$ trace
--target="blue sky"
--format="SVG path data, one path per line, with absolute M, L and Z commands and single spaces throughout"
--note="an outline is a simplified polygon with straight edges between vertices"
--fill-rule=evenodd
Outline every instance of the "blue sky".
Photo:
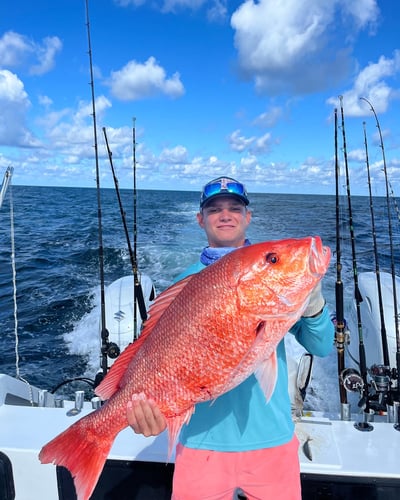
M 102 128 L 106 129 L 120 188 L 132 188 L 132 125 L 135 117 L 136 134 L 137 182 L 139 188 L 197 190 L 210 179 L 224 174 L 240 178 L 252 192 L 270 192 L 334 194 L 334 108 L 339 106 L 339 95 L 343 96 L 346 138 L 353 194 L 368 194 L 363 126 L 365 120 L 373 194 L 384 194 L 382 155 L 375 121 L 368 104 L 359 99 L 364 96 L 372 103 L 379 119 L 383 137 L 388 175 L 395 194 L 400 194 L 400 81 L 399 2 L 368 0 L 266 0 L 254 1 L 198 0 L 90 0 L 89 5 L 100 166 L 100 186 L 112 188 L 113 184 Z M 14 166 L 13 184 L 96 187 L 85 0 L 1 0 L 0 12 L 0 175 L 10 165 Z

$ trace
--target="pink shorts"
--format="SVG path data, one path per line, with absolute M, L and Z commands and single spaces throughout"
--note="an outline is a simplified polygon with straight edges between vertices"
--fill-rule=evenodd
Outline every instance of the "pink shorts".
M 220 452 L 187 448 L 179 444 L 176 451 L 175 471 L 173 481 L 173 489 L 172 500 L 231 500 L 237 497 L 237 492 L 241 490 L 248 500 L 301 500 L 300 469 L 298 455 L 298 440 L 295 435 L 291 442 L 281 446 L 251 451 L 239 452 Z

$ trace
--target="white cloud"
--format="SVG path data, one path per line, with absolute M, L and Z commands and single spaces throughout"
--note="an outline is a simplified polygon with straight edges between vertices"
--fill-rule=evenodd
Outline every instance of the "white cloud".
M 260 137 L 256 138 L 255 142 L 254 140 L 254 145 L 252 146 L 251 151 L 259 153 L 265 153 L 269 151 L 272 138 L 271 134 L 268 132 L 266 133 Z
M 61 51 L 62 47 L 62 43 L 58 37 L 46 37 L 43 41 L 43 45 L 36 45 L 36 54 L 39 61 L 38 64 L 32 65 L 29 72 L 33 75 L 41 75 L 50 71 L 54 67 L 55 63 L 55 57 L 57 53 Z
M 28 42 L 26 38 L 19 34 L 11 31 L 7 31 L 0 39 L 0 61 L 2 67 L 13 67 L 19 65 L 25 54 L 31 52 L 31 46 Z
M 187 149 L 183 146 L 180 145 L 173 148 L 167 148 L 163 150 L 160 156 L 160 160 L 167 163 L 182 164 L 188 162 L 188 153 Z
M 0 144 L 8 146 L 25 146 L 30 147 L 38 145 L 37 141 L 28 130 L 26 126 L 26 114 L 31 105 L 23 84 L 21 80 L 13 73 L 7 70 L 0 70 L 0 106 L 1 110 L 0 117 Z
M 53 103 L 52 99 L 49 97 L 45 95 L 39 95 L 38 98 L 39 104 L 40 104 L 45 107 L 50 107 Z
M 119 99 L 124 101 L 141 99 L 151 97 L 160 94 L 164 94 L 172 98 L 176 98 L 184 95 L 184 89 L 179 73 L 175 73 L 171 78 L 167 78 L 165 70 L 157 63 L 154 57 L 151 57 L 143 64 L 133 61 L 128 62 L 121 70 L 112 72 L 108 84 L 111 88 L 111 93 Z
M 256 153 L 261 154 L 268 152 L 270 149 L 272 141 L 272 137 L 269 132 L 259 137 L 255 137 L 255 136 L 247 138 L 242 135 L 241 134 L 240 130 L 236 130 L 229 136 L 229 142 L 232 150 L 238 152 L 242 152 L 247 151 L 252 154 Z
M 262 113 L 254 119 L 254 125 L 265 127 L 271 127 L 275 125 L 276 123 L 281 117 L 283 113 L 282 108 L 277 106 L 273 107 L 267 111 Z
M 253 143 L 254 139 L 255 138 L 247 138 L 242 135 L 239 134 L 241 134 L 240 130 L 236 130 L 230 135 L 229 140 L 229 142 L 232 150 L 239 152 L 242 152 L 248 148 Z
M 335 79 L 340 79 L 350 68 L 351 61 L 349 57 L 350 49 L 340 37 L 344 35 L 340 30 L 339 16 L 336 12 L 341 10 L 347 14 L 346 23 L 350 21 L 358 28 L 364 27 L 370 22 L 375 22 L 377 14 L 376 0 L 361 0 L 366 9 L 350 8 L 345 0 L 312 1 L 308 0 L 283 0 L 276 2 L 261 0 L 256 3 L 252 0 L 247 0 L 232 15 L 231 24 L 235 32 L 235 43 L 238 53 L 240 71 L 245 78 L 254 80 L 258 92 L 274 94 L 285 92 L 307 93 L 320 90 Z M 341 43 L 337 51 L 333 52 L 330 42 L 334 38 Z
M 80 101 L 76 110 L 66 109 L 46 114 L 41 120 L 46 138 L 51 144 L 52 148 L 62 154 L 81 155 L 81 157 L 93 157 L 93 131 L 92 104 L 85 101 Z M 95 101 L 97 124 L 99 129 L 103 114 L 107 109 L 111 107 L 110 101 L 103 96 L 99 96 Z M 98 139 L 99 145 L 102 138 L 98 129 Z
M 361 97 L 367 98 L 373 104 L 374 108 L 377 113 L 382 113 L 386 111 L 389 105 L 390 100 L 396 98 L 400 97 L 399 93 L 391 88 L 385 79 L 392 77 L 400 72 L 400 51 L 396 50 L 392 59 L 381 56 L 377 63 L 371 63 L 359 72 L 354 81 L 353 87 L 349 90 L 343 93 L 343 103 L 346 109 L 346 116 L 364 116 L 370 113 L 369 105 L 359 98 Z M 332 97 L 327 100 L 327 103 L 336 106 L 338 102 L 338 97 Z
M 359 29 L 363 28 L 367 26 L 374 28 L 379 14 L 379 10 L 378 5 L 376 0 L 359 0 L 355 1 L 341 0 L 339 3 L 343 11 L 343 16 L 349 15 Z
M 24 89 L 24 86 L 22 82 L 16 75 L 11 72 L 7 70 L 0 70 L 0 99 L 3 106 L 13 102 L 17 103 L 24 108 L 26 108 L 30 105 L 27 93 Z
M 207 3 L 207 0 L 165 0 L 162 2 L 162 11 L 167 12 L 174 12 L 180 9 L 186 8 L 196 10 L 202 6 Z
M 212 22 L 214 21 L 218 21 L 225 20 L 227 16 L 227 1 L 225 0 L 215 0 L 215 1 L 212 6 L 208 9 L 207 16 L 208 20 Z
M 121 6 L 121 7 L 136 6 L 136 7 L 144 4 L 146 0 L 114 0 L 115 4 Z
M 43 39 L 42 43 L 37 43 L 18 33 L 11 31 L 7 31 L 0 39 L 0 64 L 3 68 L 26 67 L 31 74 L 36 75 L 41 75 L 50 71 L 54 67 L 56 54 L 62 50 L 62 41 L 57 37 L 47 37 Z
M 194 11 L 206 7 L 207 18 L 210 22 L 214 22 L 226 19 L 227 13 L 227 0 L 156 0 L 152 2 L 152 7 L 155 8 L 161 12 L 166 14 L 171 13 L 176 13 L 185 10 L 190 10 Z M 113 0 L 116 4 L 122 7 L 141 7 L 147 0 Z

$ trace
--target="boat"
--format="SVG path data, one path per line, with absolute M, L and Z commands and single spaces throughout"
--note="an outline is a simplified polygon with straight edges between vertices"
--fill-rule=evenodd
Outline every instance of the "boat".
M 355 405 L 354 412 L 346 402 L 337 413 L 307 410 L 303 407 L 312 370 L 313 360 L 307 353 L 291 351 L 289 356 L 290 390 L 297 436 L 300 442 L 299 453 L 303 499 L 346 499 L 367 498 L 391 500 L 400 497 L 400 464 L 398 458 L 400 443 L 399 403 L 387 401 L 383 411 L 362 411 Z M 76 391 L 72 398 L 61 398 L 44 388 L 34 387 L 25 380 L 6 374 L 0 374 L 0 499 L 5 500 L 30 500 L 35 497 L 44 500 L 73 500 L 76 496 L 72 478 L 66 468 L 40 464 L 38 454 L 43 445 L 79 418 L 98 408 L 100 401 L 96 396 L 85 398 L 85 391 Z M 169 456 L 167 433 L 147 438 L 135 434 L 128 428 L 119 434 L 113 445 L 93 495 L 91 499 L 170 499 L 175 455 Z M 128 338 L 132 340 L 134 308 L 131 300 L 134 284 L 133 276 L 127 276 L 113 282 L 105 291 L 107 327 L 110 334 L 109 342 L 123 348 Z M 379 306 L 377 298 L 376 272 L 359 273 L 360 291 L 363 296 L 363 320 L 367 326 L 366 342 L 372 346 L 367 353 L 377 352 L 372 360 L 375 366 L 380 366 L 379 337 Z M 349 368 L 343 382 L 349 391 L 354 391 L 357 400 L 362 398 L 362 378 L 355 368 Z M 393 299 L 391 274 L 383 273 L 385 313 L 388 320 L 393 317 Z M 386 394 L 389 386 L 387 375 L 376 373 L 374 389 L 378 395 Z M 142 282 L 147 307 L 153 298 L 154 290 L 150 279 L 145 276 Z M 388 336 L 391 353 L 396 354 L 395 336 L 390 329 Z M 7 171 L 2 188 L 2 199 L 13 172 Z M 350 315 L 347 328 L 355 328 Z M 356 305 L 352 303 L 350 309 L 354 317 Z
M 366 342 L 369 359 L 374 359 L 367 377 L 358 371 L 359 363 L 339 370 L 337 383 L 341 396 L 340 410 L 336 412 L 317 411 L 304 407 L 313 365 L 312 356 L 300 351 L 289 355 L 289 388 L 296 431 L 300 444 L 299 454 L 303 500 L 332 499 L 350 500 L 359 499 L 394 500 L 400 498 L 400 402 L 389 396 L 398 389 L 396 368 L 389 369 L 381 361 L 379 320 L 380 314 L 376 285 L 376 272 L 359 273 L 363 321 L 367 326 Z M 35 387 L 21 377 L 0 373 L 0 500 L 75 500 L 76 494 L 72 478 L 68 470 L 62 467 L 40 463 L 38 456 L 42 446 L 78 419 L 97 409 L 102 402 L 94 395 L 87 399 L 85 391 L 77 390 L 71 398 L 60 397 L 43 387 Z M 91 499 L 96 500 L 166 500 L 171 497 L 174 456 L 169 454 L 167 432 L 153 438 L 136 435 L 128 427 L 117 436 Z M 140 285 L 146 310 L 154 297 L 154 289 L 150 278 L 134 271 L 132 275 L 120 278 L 104 289 L 102 316 L 99 327 L 102 348 L 99 356 L 102 360 L 98 375 L 100 380 L 121 350 L 137 338 L 142 318 L 142 310 L 133 298 L 135 287 Z M 357 304 L 352 302 L 350 320 L 346 328 L 336 340 L 338 352 L 338 365 L 343 362 L 343 354 L 346 349 L 351 359 L 357 357 L 358 341 L 349 340 L 348 331 L 357 332 Z M 393 300 L 394 284 L 400 281 L 393 273 L 384 275 L 384 310 L 388 325 L 393 318 L 393 310 L 400 305 Z M 395 367 L 399 357 L 395 330 L 387 337 L 390 345 L 390 366 Z M 2 185 L 0 199 L 3 200 L 12 176 L 12 169 L 7 169 Z M 355 397 L 354 407 L 348 402 L 347 392 Z M 371 396 L 372 405 L 365 404 L 365 398 Z M 94 106 L 93 83 L 92 78 L 92 101 Z M 366 393 L 367 384 L 373 391 Z

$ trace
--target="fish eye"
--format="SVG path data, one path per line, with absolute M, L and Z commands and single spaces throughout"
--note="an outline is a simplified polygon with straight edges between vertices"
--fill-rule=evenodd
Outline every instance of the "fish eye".
M 271 264 L 275 264 L 278 263 L 279 259 L 278 255 L 275 253 L 268 253 L 266 256 L 266 262 Z

